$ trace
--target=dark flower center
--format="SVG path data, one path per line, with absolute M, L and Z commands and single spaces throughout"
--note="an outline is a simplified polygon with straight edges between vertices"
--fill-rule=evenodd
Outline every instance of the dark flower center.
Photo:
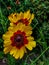
M 12 46 L 16 46 L 17 48 L 21 48 L 23 45 L 28 43 L 28 41 L 26 37 L 24 32 L 21 32 L 19 31 L 15 33 L 14 34 L 11 38 L 12 44 Z
M 19 36 L 18 35 L 16 39 L 15 37 L 16 42 L 21 42 L 21 37 Z
M 18 45 L 23 44 L 23 36 L 19 34 L 14 37 L 14 42 Z

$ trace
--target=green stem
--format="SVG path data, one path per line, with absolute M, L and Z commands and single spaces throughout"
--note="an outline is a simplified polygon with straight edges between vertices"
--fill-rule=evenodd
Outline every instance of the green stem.
M 49 45 L 41 54 L 42 55 L 40 55 L 34 60 L 36 61 L 32 61 L 34 62 L 29 65 L 32 65 L 39 60 L 39 58 L 49 49 Z

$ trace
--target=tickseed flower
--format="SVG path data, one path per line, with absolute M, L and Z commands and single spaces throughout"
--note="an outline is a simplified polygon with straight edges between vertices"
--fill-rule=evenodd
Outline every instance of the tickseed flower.
M 17 13 L 13 13 L 8 16 L 8 18 L 12 24 L 13 23 L 16 24 L 20 22 L 24 23 L 26 25 L 30 24 L 34 18 L 34 14 L 32 13 L 31 15 L 30 10 L 29 10 L 27 11 L 23 13 L 24 12 Z
M 15 57 L 17 60 L 18 58 L 21 59 L 24 56 L 24 53 L 26 53 L 27 52 L 27 49 L 29 50 L 31 50 L 36 47 L 36 42 L 34 41 L 34 37 L 31 36 L 32 33 L 32 27 L 31 26 L 27 26 L 24 24 L 23 23 L 19 23 L 16 25 L 11 26 L 8 28 L 8 31 L 5 34 L 3 34 L 4 45 L 3 46 L 4 46 L 4 50 L 3 50 L 6 55 L 9 52 L 10 54 L 13 55 L 13 57 Z M 26 49 L 26 48 L 28 48 Z

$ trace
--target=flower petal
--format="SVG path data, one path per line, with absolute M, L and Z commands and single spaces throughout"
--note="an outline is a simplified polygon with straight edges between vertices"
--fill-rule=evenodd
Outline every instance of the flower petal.
M 20 54 L 20 60 L 24 55 L 25 50 L 24 47 L 22 47 L 19 52 Z
M 17 52 L 15 56 L 16 60 L 17 59 L 21 56 L 20 55 L 19 53 L 20 53 L 18 49 Z
M 24 31 L 25 25 L 23 23 L 19 23 L 17 26 L 18 29 L 22 31 Z
M 4 43 L 3 47 L 6 47 L 12 44 L 8 42 L 6 43 Z
M 18 49 L 16 48 L 13 54 L 14 58 L 15 57 L 18 51 Z
M 16 49 L 17 48 L 13 47 L 10 52 L 10 55 L 13 55 Z
M 25 32 L 33 30 L 32 29 L 32 27 L 30 26 L 25 26 L 24 32 L 25 30 Z
M 31 46 L 35 48 L 36 46 L 36 42 L 34 41 L 30 41 L 29 43 Z
M 26 44 L 25 46 L 28 50 L 32 50 L 33 49 L 31 45 L 30 44 Z
M 28 38 L 27 36 L 28 41 L 33 41 L 34 39 L 34 37 L 29 36 Z
M 24 16 L 22 12 L 20 12 L 19 17 L 21 19 L 23 19 Z
M 30 20 L 29 21 L 29 25 L 31 23 L 34 18 L 34 14 L 32 14 Z
M 32 31 L 27 31 L 26 34 L 26 36 L 30 36 L 32 33 Z
M 12 13 L 12 14 L 8 16 L 8 18 L 10 21 L 11 22 L 17 22 L 18 19 L 20 19 L 16 16 L 19 14 L 15 13 Z
M 5 55 L 6 53 L 7 55 L 8 51 L 9 53 L 12 48 L 12 46 L 7 46 L 9 47 L 5 47 L 3 51 L 4 51 Z
M 24 20 L 25 18 L 29 19 L 31 15 L 30 12 L 30 10 L 26 11 L 28 12 L 24 12 Z

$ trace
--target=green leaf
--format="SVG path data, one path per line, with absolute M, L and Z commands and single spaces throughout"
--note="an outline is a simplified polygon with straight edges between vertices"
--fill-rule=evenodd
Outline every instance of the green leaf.
M 9 54 L 7 55 L 8 65 L 15 65 L 16 61 L 14 57 Z
M 4 56 L 4 54 L 1 50 L 0 52 L 0 58 L 1 60 Z

